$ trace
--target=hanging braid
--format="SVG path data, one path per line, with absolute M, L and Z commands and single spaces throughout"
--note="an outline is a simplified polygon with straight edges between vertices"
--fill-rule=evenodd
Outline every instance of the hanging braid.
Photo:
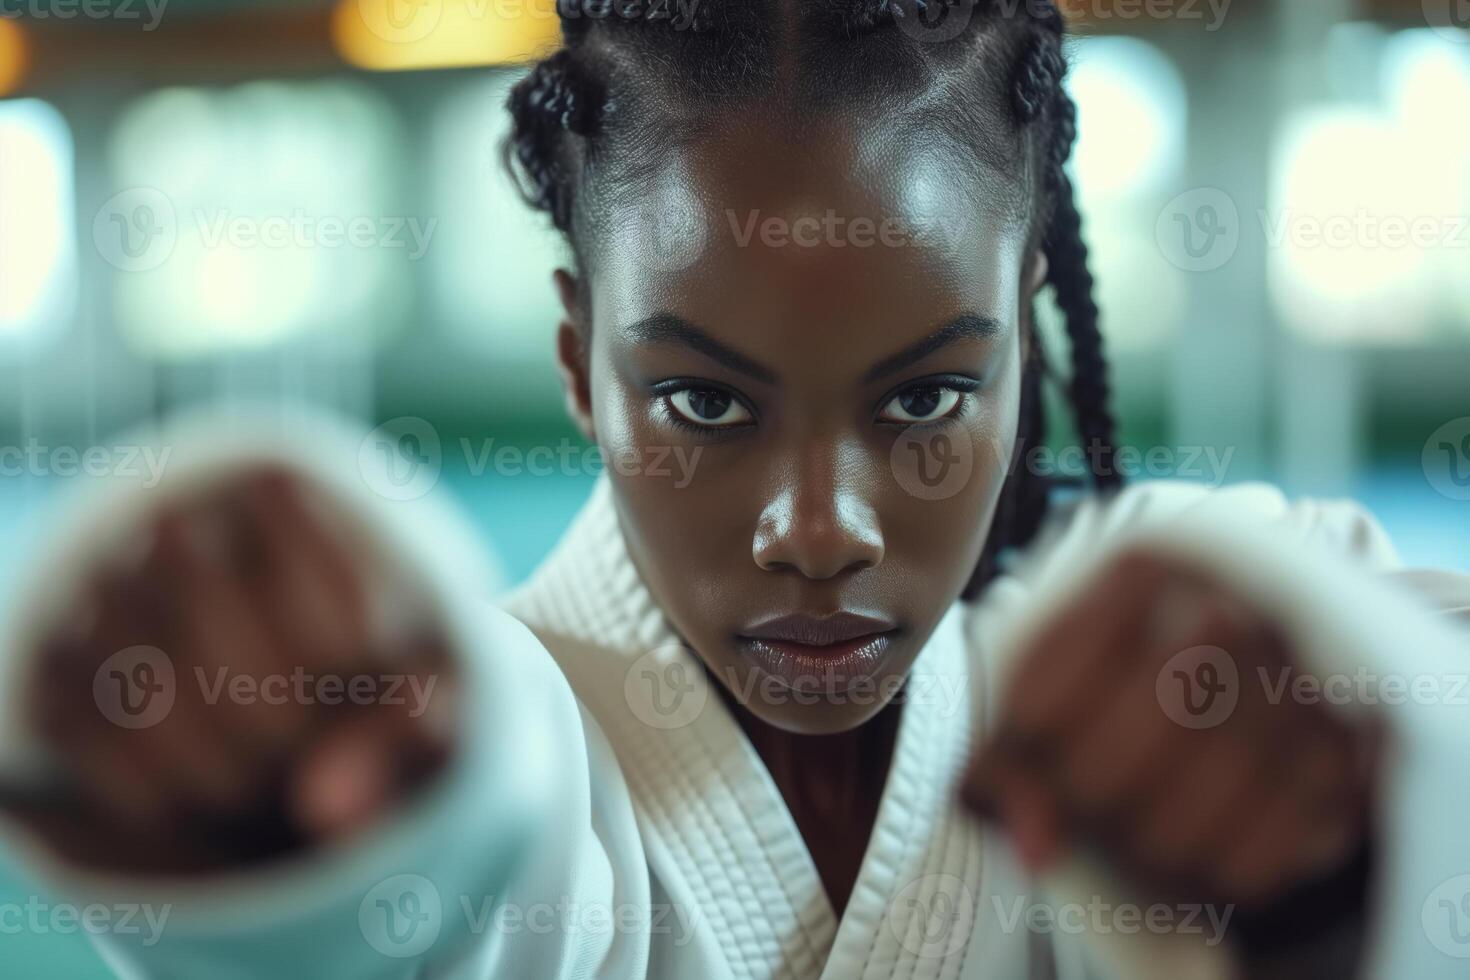
M 1046 236 L 1045 249 L 1050 265 L 1049 278 L 1058 305 L 1064 314 L 1072 350 L 1073 373 L 1067 391 L 1073 410 L 1076 427 L 1096 485 L 1102 490 L 1117 490 L 1123 482 L 1114 465 L 1114 437 L 1115 421 L 1110 407 L 1111 393 L 1103 340 L 1099 325 L 1100 312 L 1094 298 L 1094 281 L 1088 266 L 1088 254 L 1081 233 L 1081 218 L 1075 203 L 1070 181 L 1063 180 Z
M 1024 122 L 1047 121 L 1045 192 L 1051 206 L 1042 242 L 1049 264 L 1048 280 L 1065 320 L 1072 349 L 1072 378 L 1067 391 L 1073 409 L 1075 425 L 1095 484 L 1101 490 L 1115 490 L 1123 484 L 1114 465 L 1114 420 L 1110 407 L 1111 393 L 1092 275 L 1088 265 L 1089 253 L 1082 234 L 1082 220 L 1065 167 L 1076 141 L 1076 107 L 1062 85 L 1067 67 L 1061 48 L 1064 24 L 1055 7 L 1050 7 L 1051 15 L 1040 19 L 1045 32 L 1030 43 L 1019 62 L 1014 98 L 1017 114 Z
M 508 104 L 515 124 L 506 155 L 527 199 L 568 236 L 580 265 L 578 199 L 606 160 L 640 152 L 656 154 L 670 139 L 697 132 L 699 118 L 724 102 L 759 94 L 779 99 L 777 48 L 784 23 L 797 22 L 801 57 L 823 78 L 810 91 L 856 98 L 910 85 L 969 86 L 1002 78 L 1033 186 L 1033 241 L 1048 260 L 1047 282 L 1065 319 L 1072 369 L 1064 388 L 1095 491 L 1111 492 L 1123 485 L 1114 465 L 1115 441 L 1108 372 L 1081 218 L 1065 168 L 1076 140 L 1076 107 L 1064 88 L 1066 19 L 1051 0 L 627 0 L 559 0 L 564 46 L 514 87 Z M 1001 553 L 1030 543 L 1047 515 L 1055 480 L 1017 464 L 1007 478 L 985 553 L 965 594 L 972 597 L 997 573 Z M 1038 332 L 1032 329 L 1022 382 L 1017 463 L 1047 438 L 1043 389 L 1050 372 Z M 921 43 L 911 17 L 927 24 L 958 16 L 963 30 L 942 43 Z M 676 81 L 680 101 L 701 100 L 681 113 L 666 94 Z

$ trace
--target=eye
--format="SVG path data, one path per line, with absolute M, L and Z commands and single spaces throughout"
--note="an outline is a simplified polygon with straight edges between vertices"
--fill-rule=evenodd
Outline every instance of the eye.
M 753 421 L 753 416 L 745 406 L 729 392 L 721 389 L 692 387 L 676 391 L 667 397 L 667 401 L 680 421 L 706 428 L 723 428 L 737 426 Z
M 965 393 L 952 387 L 936 384 L 926 384 L 911 387 L 900 392 L 888 402 L 880 415 L 881 421 L 907 424 L 934 421 L 956 415 Z

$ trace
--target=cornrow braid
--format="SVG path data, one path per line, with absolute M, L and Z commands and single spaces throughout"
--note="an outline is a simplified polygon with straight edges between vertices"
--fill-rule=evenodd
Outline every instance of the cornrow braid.
M 574 202 L 572 160 L 564 141 L 565 134 L 586 138 L 595 134 L 604 104 L 596 80 L 583 70 L 568 47 L 537 64 L 530 74 L 515 87 L 509 102 L 515 136 L 509 145 L 519 166 L 520 186 L 528 201 L 538 209 L 547 211 L 560 231 L 569 233 Z
M 714 6 L 702 0 L 592 0 L 557 0 L 557 10 L 562 23 L 564 41 L 569 45 L 586 33 L 594 24 L 602 21 L 613 22 L 666 24 L 678 30 L 700 33 L 713 29 L 716 25 L 712 13 Z
M 859 0 L 848 14 L 851 27 L 858 31 L 870 31 L 912 17 L 930 16 L 932 10 L 975 4 L 977 0 Z
M 1020 122 L 1028 125 L 1045 116 L 1057 98 L 1059 89 L 1067 67 L 1060 46 L 1054 38 L 1039 35 L 1028 40 L 1018 59 L 1012 93 L 1013 107 Z M 1070 146 L 1071 138 L 1064 135 L 1049 141 L 1047 162 L 1055 167 L 1065 163 L 1065 159 L 1058 160 L 1056 148 L 1063 145 Z
M 529 203 L 549 213 L 582 262 L 575 226 L 580 191 L 603 157 L 620 156 L 628 148 L 651 155 L 722 101 L 756 93 L 774 96 L 778 70 L 777 41 L 783 29 L 796 24 L 808 70 L 834 73 L 842 83 L 815 85 L 820 91 L 887 95 L 898 85 L 971 85 L 981 80 L 1003 84 L 1034 186 L 1033 239 L 1048 261 L 1046 280 L 1064 317 L 1070 349 L 1070 376 L 1061 382 L 1088 465 L 1087 480 L 1097 492 L 1112 492 L 1123 484 L 1115 469 L 1115 421 L 1110 407 L 1111 389 L 1082 220 L 1066 168 L 1076 140 L 1076 107 L 1066 91 L 1065 17 L 1053 0 L 688 0 L 558 0 L 565 45 L 515 86 L 508 102 L 515 126 L 505 154 Z M 1046 519 L 1057 480 L 1019 465 L 1006 478 L 990 539 L 965 595 L 974 596 L 998 572 L 1003 551 L 1028 545 Z M 1023 377 L 1017 445 L 1023 451 L 1045 444 L 1047 435 L 1044 388 L 1053 377 L 1037 331 L 1032 329 Z M 938 23 L 940 11 L 960 27 L 949 43 L 921 43 L 912 18 Z M 666 93 L 675 80 L 680 98 L 705 100 L 679 113 Z M 899 28 L 908 36 L 881 44 L 874 35 Z

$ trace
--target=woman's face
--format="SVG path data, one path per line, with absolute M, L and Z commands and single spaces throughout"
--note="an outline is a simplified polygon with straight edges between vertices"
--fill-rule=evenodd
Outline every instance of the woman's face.
M 900 140 L 852 125 L 789 133 L 747 116 L 685 151 L 672 151 L 641 193 L 612 208 L 590 266 L 593 324 L 563 325 L 562 350 L 575 414 L 605 452 L 622 528 L 637 568 L 678 632 L 736 698 L 764 721 L 795 733 L 832 733 L 856 727 L 882 709 L 977 566 L 1015 446 L 1028 300 L 1039 271 L 1027 263 L 1024 228 L 1014 212 L 1015 186 L 974 176 L 975 163 L 937 139 Z M 579 357 L 574 331 L 590 326 L 590 349 Z

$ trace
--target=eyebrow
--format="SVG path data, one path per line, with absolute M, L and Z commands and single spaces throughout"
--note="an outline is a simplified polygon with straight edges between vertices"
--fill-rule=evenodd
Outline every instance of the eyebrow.
M 730 370 L 769 385 L 777 385 L 779 378 L 775 371 L 716 339 L 678 315 L 668 312 L 660 312 L 631 324 L 626 330 L 635 343 L 684 346 L 699 352 Z M 1004 330 L 996 319 L 966 312 L 927 336 L 881 361 L 866 373 L 862 383 L 870 383 L 895 373 L 954 343 L 965 340 L 994 340 Z
M 769 385 L 778 384 L 777 372 L 717 340 L 684 319 L 672 313 L 660 312 L 633 324 L 626 330 L 636 342 L 657 345 L 681 345 L 696 350 L 730 370 Z
M 864 383 L 869 383 L 898 372 L 951 344 L 964 340 L 992 341 L 1004 332 L 998 320 L 973 313 L 965 313 L 926 337 L 881 361 L 868 371 L 864 378 Z

